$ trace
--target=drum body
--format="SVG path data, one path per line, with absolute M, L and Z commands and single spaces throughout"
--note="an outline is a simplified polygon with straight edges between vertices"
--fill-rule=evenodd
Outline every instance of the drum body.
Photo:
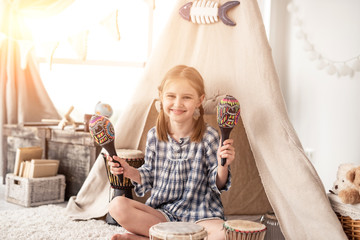
M 267 231 L 264 240 L 285 240 L 285 238 L 282 233 L 280 228 L 279 223 L 274 213 L 270 212 L 272 213 L 266 213 L 266 214 L 262 216 L 261 221 L 267 228 Z
M 255 222 L 243 220 L 229 220 L 224 223 L 225 235 L 225 239 L 228 240 L 263 240 L 265 236 L 266 232 L 266 226 L 263 224 Z
M 123 149 L 116 149 L 116 152 L 119 157 L 125 159 L 125 160 L 129 165 L 133 167 L 138 168 L 143 165 L 144 161 L 144 155 L 141 150 Z M 122 182 L 120 180 L 117 175 L 112 174 L 110 171 L 110 167 L 106 158 L 104 158 L 106 169 L 106 171 L 111 187 L 115 189 L 120 189 L 124 190 L 133 188 L 133 186 L 129 178 L 124 177 Z
M 202 240 L 207 238 L 207 233 L 204 227 L 194 223 L 184 222 L 166 222 L 160 223 L 155 225 L 151 227 L 149 231 L 151 240 Z

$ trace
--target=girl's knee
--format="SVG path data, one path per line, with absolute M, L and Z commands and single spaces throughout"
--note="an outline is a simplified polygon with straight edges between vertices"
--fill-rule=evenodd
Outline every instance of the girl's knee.
M 224 240 L 225 238 L 225 232 L 223 228 L 223 220 L 215 219 L 213 220 L 207 220 L 201 221 L 197 223 L 205 228 L 208 234 L 208 239 L 211 240 Z
M 225 231 L 223 229 L 213 228 L 207 228 L 208 238 L 210 240 L 225 240 Z
M 117 217 L 121 216 L 126 215 L 126 213 L 129 209 L 130 204 L 129 203 L 130 200 L 128 198 L 121 196 L 117 197 L 115 197 L 110 203 L 109 208 L 109 212 L 112 217 Z
M 211 240 L 211 239 L 216 240 L 225 240 L 225 232 L 222 230 L 218 230 L 220 231 L 210 231 L 210 233 L 208 235 L 208 239 Z

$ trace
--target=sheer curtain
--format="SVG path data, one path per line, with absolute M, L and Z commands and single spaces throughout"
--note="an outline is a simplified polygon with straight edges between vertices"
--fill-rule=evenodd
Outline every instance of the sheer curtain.
M 15 1 L 5 0 L 0 0 L 0 89 L 1 93 L 0 102 L 0 109 L 1 113 L 0 124 L 0 132 L 3 136 L 3 124 L 14 124 L 22 122 L 40 121 L 43 118 L 60 118 L 44 87 L 38 72 L 37 66 L 32 54 L 33 43 L 31 34 L 24 23 L 24 17 L 45 17 L 54 15 L 60 12 L 75 1 L 73 0 L 19 0 Z M 6 175 L 6 170 L 1 161 L 2 174 Z M 0 146 L 3 146 L 3 137 L 0 140 Z M 3 159 L 3 153 L 1 148 L 1 156 Z

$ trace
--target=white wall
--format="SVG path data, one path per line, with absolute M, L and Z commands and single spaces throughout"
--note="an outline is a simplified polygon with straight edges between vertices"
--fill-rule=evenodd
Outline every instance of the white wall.
M 336 172 L 339 164 L 347 162 L 360 163 L 360 72 L 356 72 L 352 77 L 346 76 L 330 75 L 324 70 L 317 69 L 318 62 L 309 60 L 309 52 L 304 50 L 304 41 L 295 37 L 300 28 L 294 24 L 294 15 L 287 11 L 287 6 L 290 0 L 273 0 L 271 5 L 270 32 L 270 43 L 272 47 L 274 59 L 281 83 L 290 118 L 305 149 L 314 149 L 311 159 L 327 190 L 331 188 L 336 176 Z M 303 32 L 307 33 L 308 38 L 316 50 L 325 57 L 337 61 L 344 61 L 360 55 L 360 1 L 356 0 L 341 1 L 337 0 L 299 0 L 293 1 L 298 7 L 297 14 L 302 23 Z

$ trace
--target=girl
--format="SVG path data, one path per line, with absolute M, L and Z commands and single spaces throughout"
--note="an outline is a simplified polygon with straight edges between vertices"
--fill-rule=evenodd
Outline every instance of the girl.
M 128 165 L 124 159 L 114 156 L 114 160 L 120 161 L 121 167 L 109 158 L 112 174 L 122 174 L 126 177 L 131 179 L 135 187 L 134 191 L 138 196 L 142 196 L 151 189 L 151 195 L 145 204 L 123 197 L 116 197 L 110 202 L 109 213 L 119 224 L 133 234 L 115 234 L 112 239 L 148 239 L 150 227 L 158 223 L 168 221 L 190 221 L 204 226 L 208 233 L 208 239 L 224 239 L 225 235 L 222 229 L 224 218 L 223 208 L 220 197 L 220 191 L 228 190 L 230 186 L 230 178 L 229 165 L 233 162 L 235 155 L 232 139 L 225 140 L 224 146 L 220 147 L 219 134 L 215 129 L 205 124 L 203 117 L 204 111 L 202 104 L 205 96 L 203 79 L 196 69 L 182 65 L 173 68 L 167 73 L 158 89 L 161 103 L 159 116 L 155 127 L 148 132 L 145 154 L 145 163 L 138 170 Z M 221 157 L 227 158 L 225 167 L 220 165 Z

